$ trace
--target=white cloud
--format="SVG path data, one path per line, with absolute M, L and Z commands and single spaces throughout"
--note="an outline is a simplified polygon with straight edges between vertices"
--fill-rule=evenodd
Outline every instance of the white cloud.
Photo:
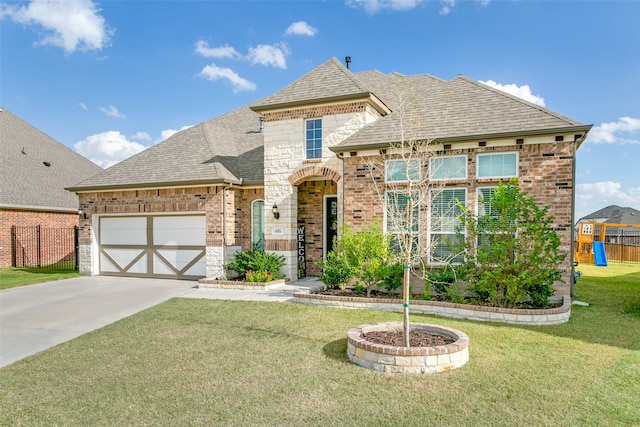
M 187 125 L 189 126 L 182 126 L 179 130 L 171 129 L 162 130 L 160 139 L 155 141 L 155 143 L 158 143 L 167 139 L 177 133 L 181 131 L 189 128 L 193 126 L 191 125 Z
M 248 59 L 254 64 L 277 67 L 277 68 L 286 69 L 286 56 L 288 56 L 290 52 L 286 44 L 281 43 L 270 45 L 259 45 L 254 48 L 249 48 Z
M 616 122 L 603 123 L 591 129 L 587 136 L 587 141 L 589 142 L 598 144 L 603 143 L 623 143 L 640 144 L 640 119 L 629 117 L 622 117 Z
M 109 167 L 127 158 L 144 150 L 146 147 L 139 143 L 134 141 L 130 141 L 118 131 L 110 131 L 96 134 L 95 134 L 75 143 L 74 147 L 77 152 L 103 168 Z
M 426 2 L 426 0 L 346 0 L 347 5 L 353 8 L 361 8 L 370 14 L 375 14 L 384 10 L 403 11 L 414 9 L 419 5 Z
M 307 36 L 312 37 L 316 35 L 318 31 L 317 29 L 311 26 L 305 21 L 298 21 L 293 23 L 286 29 L 285 34 L 288 35 L 292 35 Z
M 451 12 L 451 10 L 456 4 L 456 0 L 442 0 L 440 1 L 441 5 L 440 12 L 438 12 L 442 15 L 446 15 Z
M 152 139 L 150 135 L 146 132 L 142 131 L 138 132 L 130 136 L 131 139 L 141 141 L 151 141 Z
M 79 102 L 75 104 L 82 109 L 82 110 L 87 111 L 88 109 L 87 105 L 82 102 Z
M 414 9 L 419 6 L 428 2 L 430 0 L 346 0 L 346 5 L 355 8 L 361 8 L 371 15 L 387 10 L 394 11 L 405 11 Z M 439 14 L 446 15 L 457 5 L 457 0 L 439 0 L 440 6 Z M 492 0 L 475 0 L 483 6 L 487 6 Z
M 241 56 L 234 48 L 228 45 L 223 46 L 214 48 L 209 47 L 208 42 L 203 40 L 199 40 L 196 44 L 196 52 L 205 57 L 222 58 L 236 58 Z
M 580 184 L 576 184 L 576 220 L 610 205 L 618 205 L 624 207 L 632 207 L 636 209 L 640 209 L 640 187 L 631 187 L 624 190 L 619 182 L 606 181 L 600 182 Z
M 98 51 L 107 46 L 114 32 L 106 23 L 105 19 L 99 14 L 100 10 L 91 0 L 33 0 L 27 5 L 19 6 L 5 5 L 0 13 L 0 17 L 8 16 L 14 21 L 22 24 L 40 26 L 45 30 L 45 35 L 37 44 L 60 47 L 68 54 L 72 53 L 79 49 L 83 51 Z
M 508 84 L 504 85 L 496 82 L 492 80 L 486 81 L 480 81 L 480 83 L 487 85 L 496 89 L 507 93 L 520 98 L 537 105 L 544 107 L 545 103 L 544 98 L 532 94 L 529 85 L 518 86 L 515 84 Z
M 213 64 L 204 67 L 199 74 L 203 78 L 213 81 L 220 79 L 227 79 L 232 85 L 234 92 L 243 91 L 254 91 L 256 87 L 255 83 L 254 83 L 239 76 L 239 75 L 229 68 L 219 67 Z
M 104 107 L 100 107 L 100 110 L 106 115 L 112 117 L 125 119 L 125 115 L 120 112 L 117 108 L 113 106 L 109 106 L 108 108 Z

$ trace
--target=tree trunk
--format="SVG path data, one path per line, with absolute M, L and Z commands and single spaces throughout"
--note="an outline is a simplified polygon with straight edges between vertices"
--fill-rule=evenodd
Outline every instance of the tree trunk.
M 410 347 L 410 342 L 409 335 L 410 331 L 409 312 L 410 283 L 410 259 L 405 259 L 404 267 L 403 284 L 403 345 L 406 347 Z

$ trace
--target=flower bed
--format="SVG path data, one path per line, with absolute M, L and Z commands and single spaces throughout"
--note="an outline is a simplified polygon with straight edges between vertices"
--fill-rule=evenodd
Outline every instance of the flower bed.
M 505 308 L 424 300 L 411 300 L 410 311 L 414 314 L 426 314 L 459 319 L 530 325 L 550 325 L 568 322 L 571 312 L 571 298 L 564 295 L 561 306 L 547 309 L 523 309 Z M 303 291 L 294 294 L 294 301 L 305 304 L 328 307 L 354 309 L 365 309 L 381 311 L 402 312 L 402 300 L 398 299 L 355 297 L 348 297 L 311 293 L 307 291 Z
M 232 289 L 241 290 L 265 290 L 274 289 L 280 287 L 285 284 L 285 279 L 280 279 L 267 282 L 252 282 L 228 280 L 222 280 L 203 278 L 198 281 L 198 288 Z

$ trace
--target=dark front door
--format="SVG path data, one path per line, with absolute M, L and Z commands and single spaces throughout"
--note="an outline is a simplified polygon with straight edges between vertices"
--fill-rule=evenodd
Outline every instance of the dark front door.
M 324 227 L 324 255 L 325 255 L 333 250 L 334 239 L 337 235 L 338 207 L 338 201 L 336 196 L 330 196 L 325 198 Z

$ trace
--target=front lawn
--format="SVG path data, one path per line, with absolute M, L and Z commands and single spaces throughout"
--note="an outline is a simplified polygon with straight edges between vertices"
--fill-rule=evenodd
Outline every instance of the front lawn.
M 4 289 L 21 286 L 71 278 L 79 276 L 78 270 L 63 269 L 65 270 L 51 269 L 25 268 L 8 267 L 8 268 L 0 268 L 0 289 Z
M 569 323 L 555 326 L 521 327 L 413 315 L 412 321 L 446 325 L 466 332 L 470 337 L 470 362 L 460 369 L 430 376 L 392 376 L 369 371 L 350 363 L 346 357 L 346 331 L 355 325 L 400 319 L 400 314 L 351 310 L 326 309 L 286 303 L 174 299 L 0 370 L 0 425 L 239 425 L 267 425 L 484 426 L 565 425 L 632 426 L 640 419 L 640 265 L 611 265 L 606 268 L 579 266 L 584 273 L 575 290 L 590 307 L 574 307 Z

